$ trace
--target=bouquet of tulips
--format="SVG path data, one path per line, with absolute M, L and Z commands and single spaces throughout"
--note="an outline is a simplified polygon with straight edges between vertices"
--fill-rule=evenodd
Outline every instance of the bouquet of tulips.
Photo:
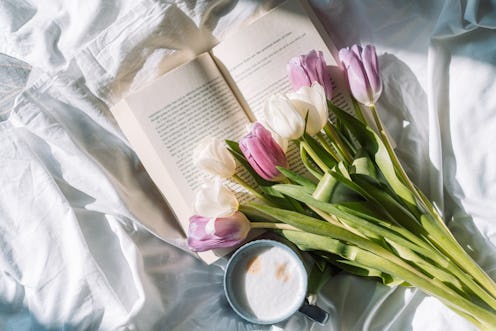
M 314 51 L 294 58 L 288 64 L 289 79 L 294 89 L 293 94 L 272 96 L 266 101 L 263 122 L 252 125 L 250 132 L 238 142 L 206 138 L 195 150 L 194 161 L 199 168 L 215 175 L 218 179 L 201 187 L 195 200 L 195 215 L 190 218 L 188 244 L 192 250 L 200 251 L 237 245 L 244 241 L 251 229 L 260 228 L 271 229 L 295 244 L 301 250 L 310 252 L 315 258 L 357 275 L 375 277 L 386 284 L 414 286 L 439 299 L 454 311 L 483 330 L 496 329 L 496 284 L 470 257 L 458 243 L 445 224 L 441 214 L 434 205 L 409 178 L 400 163 L 376 110 L 375 104 L 383 90 L 375 48 L 369 45 L 362 48 L 356 45 L 338 52 L 353 100 L 354 116 L 337 107 L 331 100 L 333 91 L 330 75 L 321 52 Z M 302 174 L 289 168 L 286 153 L 288 142 L 296 144 L 304 170 Z M 241 205 L 235 195 L 223 184 L 227 180 L 238 183 L 256 199 Z M 254 184 L 250 184 L 235 172 L 237 162 L 247 170 Z

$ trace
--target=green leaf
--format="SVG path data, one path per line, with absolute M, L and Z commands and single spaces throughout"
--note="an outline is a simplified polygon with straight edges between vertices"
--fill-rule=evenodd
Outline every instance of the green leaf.
M 319 142 L 309 135 L 305 133 L 304 134 L 302 138 L 304 138 L 303 139 L 317 155 L 322 162 L 327 165 L 328 168 L 332 168 L 336 163 L 336 160 L 333 159 L 325 149 L 321 146 Z
M 353 160 L 351 173 L 362 174 L 377 179 L 377 174 L 376 169 L 373 163 L 370 159 L 368 155 L 362 151 L 360 152 L 359 152 L 357 157 Z
M 303 231 L 335 239 L 356 245 L 364 249 L 385 257 L 392 257 L 392 253 L 387 250 L 376 242 L 367 238 L 358 235 L 354 232 L 347 228 L 338 224 L 334 224 L 312 217 L 295 212 L 256 203 L 249 203 L 250 206 L 280 221 L 293 226 Z M 277 185 L 281 187 L 290 187 L 295 185 Z M 336 208 L 335 209 L 339 214 L 345 214 Z M 299 200 L 296 196 L 295 199 Z M 325 204 L 330 206 L 330 204 Z
M 375 204 L 375 209 L 380 211 L 382 216 L 394 223 L 398 223 L 394 218 L 389 212 L 388 209 L 383 206 L 373 193 L 364 188 L 357 183 L 348 178 L 347 178 L 338 172 L 331 172 L 331 175 L 337 179 L 341 183 L 358 194 L 364 199 L 368 200 L 371 203 Z M 355 198 L 355 201 L 359 201 L 361 199 Z M 381 195 L 385 192 L 381 191 Z M 338 199 L 337 202 L 341 202 Z
M 360 205 L 359 203 L 347 204 L 349 205 L 342 204 L 337 206 L 338 209 L 358 218 L 354 223 L 358 223 L 357 226 L 370 228 L 372 231 L 377 225 L 389 232 L 387 232 L 383 237 L 391 238 L 399 236 L 410 242 L 408 243 L 402 243 L 406 246 L 410 247 L 415 251 L 431 259 L 442 267 L 447 268 L 448 266 L 448 262 L 445 258 L 441 258 L 436 248 L 431 245 L 426 239 L 412 232 L 407 229 L 388 222 L 383 220 L 381 216 L 374 216 L 374 211 L 370 209 L 367 203 Z M 368 223 L 361 225 L 358 224 L 363 221 Z M 400 240 L 396 239 L 397 242 L 403 242 Z M 411 246 L 412 243 L 416 246 Z
M 325 173 L 321 180 L 319 182 L 316 188 L 313 192 L 314 193 L 310 192 L 314 198 L 320 201 L 325 201 L 325 202 L 329 201 L 332 195 L 334 189 L 337 183 L 337 182 L 329 173 Z
M 351 174 L 351 180 L 336 172 L 331 172 L 331 174 L 343 183 L 360 194 L 366 199 L 377 204 L 378 208 L 380 206 L 381 213 L 387 217 L 391 221 L 396 224 L 400 224 L 411 230 L 412 232 L 420 234 L 425 234 L 425 232 L 419 224 L 415 216 L 413 215 L 390 195 L 385 188 L 380 186 L 380 184 L 373 178 L 365 175 L 355 174 Z
M 302 231 L 282 230 L 281 233 L 284 237 L 292 242 L 297 245 L 300 249 L 304 251 L 319 250 L 333 253 L 343 257 L 347 256 L 352 259 L 355 254 L 357 250 L 357 246 L 349 245 L 339 240 L 332 238 Z
M 339 118 L 335 117 L 335 124 L 333 125 L 340 136 L 341 139 L 343 140 L 350 150 L 355 151 L 360 149 L 360 145 L 356 138 L 355 138 L 351 132 L 346 126 Z M 335 110 L 337 109 L 338 111 L 345 112 L 345 111 L 335 105 L 330 101 L 328 101 L 328 107 L 332 112 L 335 116 Z M 332 126 L 332 120 L 331 123 Z
M 300 185 L 308 189 L 313 191 L 316 188 L 317 184 L 311 180 L 298 174 L 297 173 L 285 168 L 277 166 L 276 168 L 285 176 L 291 181 Z
M 271 195 L 270 196 L 283 199 L 285 197 L 281 193 L 275 190 L 274 190 L 272 186 L 260 186 L 261 190 L 267 195 Z
M 323 174 L 319 169 L 316 169 L 312 163 L 311 159 L 309 159 L 309 157 L 308 153 L 303 146 L 303 145 L 300 144 L 299 149 L 300 147 L 300 155 L 302 162 L 308 171 L 316 178 L 320 180 Z
M 333 171 L 339 173 L 345 178 L 349 180 L 351 180 L 350 174 L 347 169 L 343 162 L 339 162 L 336 167 L 333 168 Z
M 250 221 L 257 222 L 271 222 L 276 223 L 279 221 L 278 220 L 265 213 L 262 212 L 257 209 L 245 204 L 243 204 L 239 206 L 239 211 L 246 215 L 246 216 Z
M 374 201 L 366 200 L 358 201 L 348 201 L 335 203 L 338 209 L 345 211 L 356 216 L 361 217 L 370 221 L 368 218 L 369 215 L 372 219 L 380 219 L 387 223 L 392 224 L 388 221 L 384 221 L 388 219 L 388 215 L 384 213 L 383 208 Z
M 343 206 L 338 206 L 317 200 L 291 185 L 278 185 L 273 187 L 283 193 L 330 214 L 338 217 L 340 221 L 368 236 L 368 238 L 376 241 L 379 246 L 384 238 L 388 238 L 428 258 L 436 261 L 444 266 L 447 266 L 446 261 L 439 259 L 433 247 L 423 240 L 423 238 L 400 227 L 373 217 L 369 214 L 365 214 L 347 209 Z
M 336 259 L 335 264 L 342 269 L 348 273 L 363 277 L 371 277 L 379 279 L 384 285 L 389 286 L 408 286 L 408 284 L 401 279 L 394 277 L 389 274 L 382 272 L 376 269 L 365 267 L 353 261 L 346 260 L 340 259 Z
M 414 233 L 423 237 L 427 236 L 425 229 L 420 224 L 418 218 L 394 199 L 385 189 L 381 187 L 370 177 L 358 174 L 352 174 L 351 176 L 354 184 L 359 186 L 363 192 L 367 192 L 367 197 L 371 199 L 383 207 L 387 213 L 395 223 L 400 224 Z
M 477 317 L 480 321 L 486 325 L 496 325 L 496 317 L 493 311 L 484 307 L 480 306 L 469 298 L 462 296 L 450 286 L 434 278 L 429 277 L 396 256 L 388 254 L 384 254 L 379 250 L 368 250 L 331 238 L 316 234 L 296 231 L 282 230 L 284 236 L 296 244 L 303 250 L 320 250 L 336 254 L 344 258 L 366 268 L 371 268 L 390 275 L 398 279 L 402 279 L 413 286 L 420 288 L 426 293 L 437 297 L 458 307 L 464 311 Z
M 458 279 L 438 265 L 432 264 L 423 259 L 410 249 L 403 245 L 397 243 L 392 240 L 385 238 L 386 242 L 396 251 L 398 256 L 405 260 L 409 261 L 417 265 L 419 268 L 424 270 L 431 277 L 435 278 L 440 281 L 445 283 L 452 288 L 456 290 L 460 293 L 464 292 L 463 286 L 459 279 Z
M 282 235 L 297 245 L 301 250 L 308 251 L 316 250 L 323 251 L 337 255 L 345 260 L 335 258 L 331 259 L 341 268 L 348 272 L 362 276 L 380 277 L 385 284 L 396 284 L 405 283 L 402 279 L 390 274 L 380 269 L 387 269 L 388 260 L 370 253 L 356 246 L 344 243 L 344 242 L 327 237 L 309 233 L 289 230 L 283 230 Z M 379 266 L 379 268 L 375 268 L 374 265 Z
M 416 205 L 416 202 L 412 193 L 402 182 L 398 177 L 395 171 L 393 163 L 390 158 L 386 148 L 384 144 L 380 138 L 372 129 L 350 115 L 336 107 L 333 110 L 336 116 L 354 135 L 360 143 L 361 145 L 373 158 L 386 179 L 391 188 L 405 201 L 412 205 Z

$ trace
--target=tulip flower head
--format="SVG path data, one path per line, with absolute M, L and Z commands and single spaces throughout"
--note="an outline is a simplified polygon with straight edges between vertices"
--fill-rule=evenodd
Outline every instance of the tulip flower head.
M 276 167 L 279 166 L 287 168 L 288 164 L 287 158 L 279 144 L 273 139 L 271 133 L 259 123 L 255 123 L 252 127 L 250 133 L 241 139 L 239 143 L 239 147 L 249 163 L 256 173 L 266 180 L 271 181 L 277 181 L 282 179 L 282 175 Z
M 313 135 L 321 131 L 327 122 L 329 116 L 326 97 L 323 87 L 318 82 L 314 82 L 311 87 L 305 86 L 302 87 L 295 92 L 287 95 L 302 117 L 307 118 L 306 131 L 308 134 Z
M 194 203 L 194 209 L 196 214 L 212 218 L 228 216 L 236 212 L 239 206 L 239 202 L 233 192 L 228 189 L 223 185 L 221 180 L 218 177 L 215 181 L 205 180 L 205 183 L 197 190 Z
M 357 101 L 367 106 L 371 106 L 375 104 L 382 92 L 382 83 L 380 75 L 375 47 L 371 45 L 368 45 L 363 48 L 357 45 L 354 45 L 350 48 L 344 48 L 339 51 L 339 57 L 345 68 L 351 92 Z
M 264 122 L 270 130 L 278 134 L 281 138 L 291 140 L 298 139 L 303 135 L 305 126 L 305 119 L 299 113 L 288 98 L 282 94 L 277 94 L 267 98 L 264 109 Z
M 191 250 L 198 252 L 219 248 L 223 248 L 232 247 L 242 242 L 247 236 L 251 228 L 249 220 L 240 212 L 236 212 L 230 216 L 217 218 L 212 218 L 196 215 L 192 216 L 189 221 L 188 236 L 188 245 Z
M 221 140 L 209 136 L 202 139 L 193 151 L 193 162 L 199 169 L 215 176 L 218 176 L 222 178 L 229 178 L 234 175 L 236 167 L 236 163 L 232 155 Z
M 290 60 L 287 67 L 290 83 L 295 91 L 305 86 L 309 87 L 316 82 L 323 86 L 327 99 L 331 100 L 333 90 L 330 75 L 322 52 L 313 50 L 308 53 L 308 54 L 295 57 Z
M 270 127 L 265 123 L 263 118 L 256 122 L 260 124 L 264 127 L 271 133 L 273 139 L 275 140 L 285 153 L 287 152 L 289 143 L 288 139 L 282 137 L 278 134 L 270 129 Z M 247 127 L 247 131 L 250 131 L 254 124 L 250 123 Z

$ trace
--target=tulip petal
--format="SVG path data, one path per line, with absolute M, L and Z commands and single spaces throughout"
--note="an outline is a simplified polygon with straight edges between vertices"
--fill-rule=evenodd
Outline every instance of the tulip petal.
M 303 86 L 307 86 L 311 84 L 311 83 L 306 72 L 302 66 L 299 58 L 292 58 L 289 62 L 287 66 L 289 80 L 291 84 L 293 89 L 296 90 Z
M 311 135 L 318 133 L 324 126 L 327 122 L 328 116 L 327 103 L 324 89 L 318 82 L 314 82 L 311 87 L 303 87 L 295 92 L 287 95 L 302 117 L 306 118 L 308 113 L 308 116 L 306 126 L 306 132 Z
M 368 82 L 362 62 L 360 56 L 356 54 L 359 50 L 358 46 L 354 45 L 351 49 L 340 49 L 339 54 L 340 59 L 345 67 L 346 72 L 348 79 L 349 86 L 352 94 L 360 103 L 366 104 L 370 104 L 368 89 Z
M 355 44 L 350 48 L 353 54 L 362 61 L 362 47 L 359 45 Z
M 197 145 L 193 151 L 193 162 L 197 168 L 209 174 L 223 178 L 229 178 L 235 173 L 236 163 L 233 156 L 227 149 L 223 142 L 217 138 L 208 136 L 201 140 Z
M 306 56 L 299 56 L 302 60 L 303 65 L 309 78 L 310 82 L 318 81 L 318 79 L 322 77 L 321 66 L 319 63 L 320 59 L 317 52 L 315 50 L 311 50 Z M 311 84 L 307 85 L 308 86 Z
M 232 247 L 242 242 L 246 237 L 250 230 L 250 223 L 246 217 L 241 212 L 235 212 L 231 217 L 218 218 L 212 219 L 212 218 L 196 215 L 192 216 L 189 221 L 188 236 L 188 245 L 192 251 L 204 251 L 212 249 Z M 207 231 L 207 227 L 213 222 L 214 233 Z
M 227 240 L 243 240 L 247 235 L 250 229 L 250 224 L 248 220 L 245 215 L 240 212 L 236 212 L 232 217 L 226 218 L 217 219 L 215 223 L 215 235 L 223 238 Z
M 281 179 L 281 174 L 277 168 L 277 166 L 286 167 L 288 166 L 287 160 L 283 150 L 273 138 L 270 132 L 257 122 L 252 127 L 251 132 L 240 140 L 239 145 L 243 154 L 255 172 L 263 178 L 269 181 L 276 181 Z
M 295 91 L 305 86 L 310 86 L 316 82 L 323 86 L 328 99 L 332 99 L 332 89 L 333 91 L 332 83 L 322 51 L 311 50 L 309 53 L 292 58 L 289 62 L 287 67 L 289 79 L 293 89 Z
M 359 45 L 354 45 L 350 48 L 344 48 L 339 51 L 339 57 L 345 68 L 351 92 L 357 101 L 368 106 L 373 105 L 377 100 L 382 92 L 382 83 L 379 70 L 376 52 L 374 46 L 368 45 L 363 49 Z
M 350 65 L 351 59 L 352 58 L 355 56 L 357 56 L 348 48 L 343 48 L 339 50 L 338 55 L 340 60 L 345 68 L 345 69 Z
M 372 103 L 376 102 L 382 91 L 382 83 L 379 71 L 378 61 L 375 49 L 375 47 L 371 45 L 367 45 L 364 49 L 362 54 L 362 58 L 365 71 L 367 77 L 369 82 L 370 88 L 370 93 L 369 98 L 371 99 Z
M 319 55 L 321 59 L 319 65 L 320 63 L 321 78 L 317 81 L 312 83 L 318 83 L 323 86 L 326 98 L 330 100 L 332 97 L 333 92 L 333 88 L 329 70 L 328 70 L 324 57 L 323 53 L 319 50 Z
M 283 138 L 291 140 L 297 139 L 303 135 L 305 123 L 303 118 L 293 106 L 288 98 L 280 93 L 267 98 L 264 109 L 264 120 L 271 130 L 275 132 Z
M 206 180 L 204 184 L 197 190 L 193 206 L 195 213 L 207 217 L 213 217 L 213 218 L 231 215 L 238 209 L 239 203 L 234 194 L 224 186 L 220 180 L 216 180 L 213 184 L 211 181 Z

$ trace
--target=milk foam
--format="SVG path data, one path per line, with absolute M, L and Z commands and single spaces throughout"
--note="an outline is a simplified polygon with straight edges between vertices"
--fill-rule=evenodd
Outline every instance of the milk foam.
M 301 303 L 306 291 L 305 285 L 303 281 L 303 272 L 304 272 L 293 255 L 283 249 L 276 247 L 261 250 L 257 254 L 247 257 L 239 263 L 240 269 L 237 271 L 243 273 L 243 277 L 238 278 L 239 284 L 236 286 L 241 298 L 239 303 L 245 306 L 246 309 L 251 311 L 256 318 L 263 321 L 268 321 L 283 318 L 287 316 L 298 308 Z

